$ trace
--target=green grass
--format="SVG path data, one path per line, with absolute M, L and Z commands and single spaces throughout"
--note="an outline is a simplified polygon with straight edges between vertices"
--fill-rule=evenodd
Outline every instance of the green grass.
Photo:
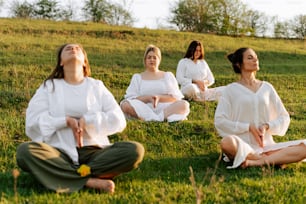
M 291 116 L 291 125 L 285 137 L 274 137 L 277 142 L 305 138 L 306 126 L 306 98 L 305 94 L 306 80 L 306 41 L 240 37 L 240 38 L 212 35 L 160 30 L 137 29 L 125 27 L 113 27 L 100 24 L 6 19 L 0 19 L 0 129 L 0 203 L 196 203 L 195 187 L 201 196 L 202 203 L 306 203 L 306 163 L 291 164 L 284 170 L 271 167 L 229 170 L 220 159 L 219 138 L 214 128 L 213 118 L 217 102 L 197 103 L 191 101 L 191 112 L 187 121 L 172 123 L 143 122 L 135 120 L 129 121 L 125 130 L 110 137 L 111 141 L 132 140 L 139 141 L 145 146 L 146 154 L 143 162 L 138 169 L 115 178 L 116 190 L 114 195 L 100 194 L 89 189 L 70 194 L 56 194 L 45 189 L 30 175 L 22 171 L 17 180 L 17 191 L 14 190 L 14 179 L 11 173 L 17 166 L 15 159 L 16 146 L 28 140 L 24 132 L 25 110 L 34 92 L 55 66 L 56 50 L 62 43 L 77 42 L 84 46 L 88 54 L 92 70 L 92 76 L 101 79 L 111 91 L 119 102 L 122 98 L 133 74 L 143 70 L 143 53 L 147 44 L 154 44 L 161 48 L 162 54 L 161 69 L 175 73 L 176 66 L 191 40 L 198 39 L 204 43 L 207 61 L 216 78 L 216 86 L 225 85 L 237 79 L 226 59 L 228 53 L 242 46 L 252 47 L 259 56 L 261 69 L 256 77 L 271 82 L 278 92 Z

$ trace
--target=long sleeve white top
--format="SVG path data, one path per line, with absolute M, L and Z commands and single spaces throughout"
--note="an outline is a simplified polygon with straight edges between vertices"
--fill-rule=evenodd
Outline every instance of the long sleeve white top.
M 184 97 L 180 91 L 176 79 L 172 73 L 170 72 L 165 72 L 165 73 L 164 77 L 158 80 L 144 80 L 142 79 L 140 74 L 138 73 L 133 75 L 130 84 L 126 90 L 125 99 L 134 99 L 138 97 L 138 96 L 149 95 L 161 95 L 165 94 L 170 95 L 178 100 L 183 98 Z
M 87 83 L 86 91 L 78 92 L 82 94 L 77 97 L 81 100 L 77 101 L 66 93 L 67 91 L 66 82 L 62 79 L 54 79 L 54 89 L 51 81 L 50 80 L 40 86 L 31 100 L 26 111 L 26 135 L 36 142 L 44 142 L 65 152 L 72 160 L 76 164 L 78 164 L 78 155 L 76 147 L 76 143 L 71 128 L 67 127 L 66 121 L 67 111 L 70 113 L 75 112 L 85 119 L 86 123 L 84 138 L 84 146 L 91 145 L 97 145 L 101 147 L 106 146 L 110 144 L 108 137 L 110 135 L 123 131 L 126 126 L 126 121 L 124 115 L 115 99 L 108 89 L 104 85 L 102 81 L 87 77 L 83 83 Z M 73 111 L 71 107 L 78 107 L 82 110 L 79 114 L 77 110 Z
M 237 82 L 230 84 L 224 90 L 216 108 L 214 122 L 218 133 L 223 137 L 231 135 L 235 135 L 239 137 L 253 148 L 258 149 L 259 147 L 253 135 L 249 131 L 249 127 L 250 123 L 254 123 L 257 127 L 262 124 L 267 123 L 269 124 L 269 128 L 263 138 L 264 147 L 275 144 L 272 135 L 278 135 L 283 136 L 287 131 L 290 121 L 290 117 L 277 93 L 271 84 L 267 82 L 263 82 L 260 88 L 255 93 Z
M 192 84 L 192 80 L 200 80 L 205 81 L 203 80 L 208 80 L 208 82 L 207 87 L 212 85 L 215 81 L 214 77 L 207 63 L 204 59 L 202 60 L 197 60 L 196 64 L 193 60 L 192 60 L 188 58 L 184 58 L 179 61 L 179 62 L 177 66 L 176 74 L 176 78 L 178 82 L 181 87 L 182 88 L 188 85 Z

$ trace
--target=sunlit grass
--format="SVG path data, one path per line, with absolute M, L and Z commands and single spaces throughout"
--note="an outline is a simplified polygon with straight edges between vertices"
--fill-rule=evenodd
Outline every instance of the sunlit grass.
M 160 69 L 174 72 L 179 59 L 183 56 L 190 40 L 197 39 L 205 43 L 206 59 L 216 78 L 215 86 L 225 85 L 237 79 L 225 57 L 228 53 L 242 46 L 252 47 L 259 54 L 261 69 L 256 76 L 260 79 L 268 81 L 275 87 L 291 116 L 291 125 L 285 137 L 274 137 L 278 141 L 284 141 L 305 138 L 306 126 L 306 97 L 305 93 L 306 81 L 306 50 L 305 41 L 252 38 L 242 37 L 237 39 L 232 37 L 159 30 L 138 29 L 123 27 L 114 27 L 91 23 L 73 23 L 9 19 L 0 19 L 0 106 L 0 203 L 195 203 L 199 200 L 205 203 L 306 203 L 306 167 L 304 163 L 290 164 L 285 170 L 274 167 L 228 170 L 220 157 L 219 138 L 214 128 L 213 119 L 216 102 L 197 103 L 191 102 L 191 111 L 187 121 L 168 124 L 152 122 L 148 123 L 135 120 L 129 121 L 125 130 L 110 137 L 111 141 L 132 140 L 139 141 L 145 146 L 146 152 L 144 160 L 139 169 L 120 176 L 115 179 L 116 191 L 115 195 L 100 194 L 90 190 L 83 190 L 77 193 L 67 194 L 56 194 L 45 189 L 30 175 L 23 171 L 15 180 L 11 171 L 18 169 L 15 159 L 16 146 L 28 140 L 24 132 L 25 112 L 28 103 L 35 91 L 55 66 L 56 50 L 62 43 L 75 42 L 82 43 L 88 53 L 92 71 L 92 76 L 102 80 L 119 102 L 122 98 L 133 74 L 143 70 L 143 53 L 147 44 L 155 44 L 162 49 L 162 63 Z

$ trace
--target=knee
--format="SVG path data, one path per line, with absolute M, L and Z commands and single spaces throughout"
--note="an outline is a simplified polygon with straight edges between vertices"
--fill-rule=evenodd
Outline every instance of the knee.
M 27 154 L 28 156 L 30 152 L 29 150 L 29 146 L 30 142 L 28 142 L 20 144 L 17 148 L 16 155 L 17 160 L 20 159 L 21 159 L 27 156 Z
M 122 101 L 120 105 L 121 108 L 124 113 L 128 112 L 128 111 L 130 107 L 130 106 L 128 101 Z
M 231 153 L 235 152 L 237 144 L 236 143 L 235 139 L 233 137 L 229 136 L 225 137 L 221 140 L 220 146 L 222 151 L 227 154 L 230 153 Z
M 303 153 L 303 158 L 306 159 L 306 144 L 305 143 L 301 143 L 300 145 L 302 149 L 301 153 L 302 151 Z
M 134 116 L 133 111 L 134 113 L 134 109 L 133 108 L 128 101 L 124 100 L 126 101 L 123 101 L 120 105 L 121 109 L 123 112 L 124 113 L 130 116 Z
M 128 141 L 130 142 L 127 142 L 129 147 L 128 154 L 132 161 L 133 159 L 134 163 L 134 168 L 135 168 L 142 162 L 145 152 L 145 150 L 142 144 L 138 142 L 132 141 Z
M 135 153 L 135 160 L 138 161 L 139 164 L 143 159 L 145 152 L 144 146 L 141 143 L 133 141 L 132 144 L 134 145 Z
M 22 169 L 26 171 L 30 171 L 29 170 L 27 166 L 27 162 L 30 158 L 31 153 L 30 152 L 30 142 L 26 142 L 28 143 L 23 143 L 21 144 L 17 147 L 16 156 L 17 165 Z
M 198 87 L 197 89 L 197 85 L 193 84 L 189 84 L 191 85 L 188 85 L 182 89 L 183 94 L 190 97 L 194 96 L 198 91 L 199 93 Z
M 188 113 L 190 112 L 190 106 L 189 102 L 186 101 L 186 100 L 182 100 L 178 103 L 180 103 L 180 109 L 183 111 L 181 112 Z

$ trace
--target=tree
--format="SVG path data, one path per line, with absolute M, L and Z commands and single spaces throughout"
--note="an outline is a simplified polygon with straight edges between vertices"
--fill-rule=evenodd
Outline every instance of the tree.
M 0 0 L 0 8 L 1 8 L 4 2 L 3 0 Z
M 204 32 L 206 33 L 211 32 L 228 35 L 239 35 L 249 30 L 247 20 L 247 14 L 246 5 L 240 2 L 240 0 L 179 0 L 176 6 L 171 9 L 173 16 L 170 20 L 170 23 L 175 24 L 181 31 Z
M 89 19 L 94 22 L 100 22 L 112 25 L 131 25 L 135 21 L 134 20 L 129 11 L 119 4 L 112 4 L 105 0 L 85 0 L 85 5 L 82 9 L 85 15 L 85 18 Z
M 239 0 L 214 0 L 216 1 L 214 5 L 215 7 L 213 11 L 215 12 L 210 13 L 210 15 L 215 16 L 217 24 L 217 29 L 216 27 L 218 33 L 226 35 L 238 35 L 246 33 L 249 29 L 247 26 L 247 12 L 246 5 L 244 4 Z
M 51 20 L 55 20 L 59 18 L 60 18 L 60 9 L 56 6 L 58 6 L 58 2 L 55 0 L 40 0 L 35 4 L 34 11 L 34 16 L 37 18 L 47 19 Z
M 11 12 L 13 17 L 20 18 L 29 19 L 27 18 L 32 18 L 34 16 L 34 12 L 33 5 L 25 1 L 22 3 L 17 2 L 19 1 L 14 1 L 11 6 L 10 9 Z
M 173 16 L 169 21 L 171 24 L 175 24 L 181 32 L 182 31 L 203 32 L 209 32 L 209 25 L 210 21 L 208 15 L 207 16 L 208 10 L 208 2 L 210 1 L 204 0 L 179 0 L 176 6 L 174 4 L 174 7 L 170 9 Z
M 67 7 L 63 8 L 62 9 L 60 13 L 60 18 L 63 20 L 70 21 L 72 20 L 75 13 L 75 10 L 77 9 L 75 9 L 73 4 L 71 0 L 70 1 L 66 1 L 66 5 L 65 6 Z
M 106 19 L 107 23 L 113 25 L 121 25 L 130 26 L 133 24 L 134 20 L 130 13 L 126 10 L 121 5 L 117 4 L 114 4 L 110 6 L 110 8 L 112 12 L 112 14 L 109 19 Z
M 248 11 L 247 12 L 247 19 L 249 30 L 250 35 L 253 36 L 265 36 L 266 33 L 270 24 L 271 24 L 274 18 L 275 17 L 269 17 L 262 12 L 250 10 Z
M 301 39 L 305 39 L 306 35 L 306 15 L 297 15 L 299 16 L 295 16 L 293 20 L 290 23 L 292 30 L 292 31 L 297 38 Z
M 292 37 L 290 26 L 290 23 L 288 21 L 282 22 L 279 21 L 275 23 L 274 28 L 274 36 L 277 38 L 288 38 Z
M 107 0 L 87 0 L 85 1 L 85 5 L 82 9 L 85 15 L 85 18 L 89 19 L 94 22 L 99 22 L 106 23 L 106 19 L 109 15 L 110 17 L 110 6 L 108 2 L 105 1 Z

